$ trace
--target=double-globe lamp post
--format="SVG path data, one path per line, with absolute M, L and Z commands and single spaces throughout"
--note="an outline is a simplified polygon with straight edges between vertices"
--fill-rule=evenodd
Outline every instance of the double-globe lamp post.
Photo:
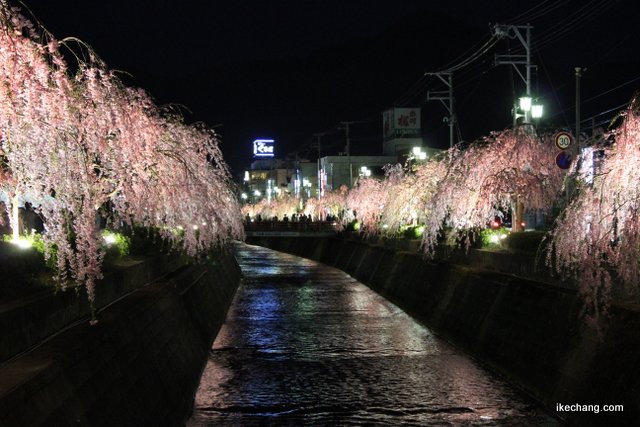
M 526 130 L 533 133 L 535 130 L 531 120 L 539 120 L 543 114 L 543 105 L 539 104 L 533 104 L 533 100 L 531 96 L 527 95 L 519 98 L 519 110 L 523 112 L 521 114 L 514 108 L 514 124 L 517 124 L 517 119 L 521 117 L 523 118 L 523 125 L 528 126 Z M 525 227 L 524 218 L 524 205 L 517 195 L 516 198 L 512 218 L 512 231 L 523 231 Z

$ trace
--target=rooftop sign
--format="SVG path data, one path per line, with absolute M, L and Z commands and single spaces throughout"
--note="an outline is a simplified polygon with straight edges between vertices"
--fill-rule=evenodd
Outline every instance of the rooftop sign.
M 274 157 L 274 139 L 257 139 L 253 141 L 253 151 L 254 157 L 263 157 L 261 158 L 270 157 Z

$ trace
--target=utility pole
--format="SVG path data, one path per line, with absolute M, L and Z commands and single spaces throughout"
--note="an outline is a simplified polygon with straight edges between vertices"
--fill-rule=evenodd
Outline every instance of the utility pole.
M 531 63 L 531 31 L 532 27 L 530 24 L 517 26 L 513 25 L 496 24 L 494 27 L 494 36 L 501 38 L 517 39 L 522 45 L 525 51 L 525 54 L 517 54 L 495 55 L 495 65 L 512 65 L 525 84 L 526 90 L 526 97 L 531 98 L 531 71 L 533 67 Z M 524 206 L 519 195 L 516 195 L 512 212 L 512 231 L 523 231 Z M 513 125 L 517 127 L 518 107 L 516 100 L 514 100 L 513 113 Z M 527 124 L 531 123 L 531 114 L 530 109 L 524 109 L 524 123 Z M 524 73 L 519 66 L 524 66 Z
M 353 183 L 353 179 L 351 159 L 350 146 L 350 130 L 349 126 L 357 122 L 351 121 L 344 121 L 340 123 L 345 126 L 346 147 L 347 161 L 349 169 L 349 187 L 351 190 Z
M 581 146 L 580 145 L 580 103 L 581 105 L 580 96 L 580 79 L 582 75 L 582 72 L 586 70 L 580 67 L 575 67 L 575 92 L 576 90 L 575 99 L 575 111 L 576 109 L 575 118 L 575 138 L 577 154 L 579 155 Z
M 325 134 L 321 133 L 317 133 L 313 135 L 316 137 L 318 154 L 317 163 L 317 194 L 319 200 L 321 196 L 321 183 L 322 179 L 321 166 L 321 137 Z
M 450 147 L 454 146 L 456 118 L 454 107 L 453 84 L 453 72 L 444 72 L 440 73 L 436 72 L 437 73 L 427 73 L 424 75 L 430 75 L 438 77 L 448 88 L 448 91 L 428 91 L 426 101 L 440 100 L 450 115 L 444 119 L 449 124 L 450 131 Z M 448 100 L 448 103 L 444 102 Z
M 495 24 L 494 29 L 494 35 L 500 38 L 518 39 L 525 50 L 525 54 L 517 54 L 495 55 L 495 65 L 501 65 L 505 64 L 513 66 L 526 85 L 526 96 L 531 97 L 531 70 L 535 66 L 531 64 L 531 29 L 533 28 L 530 24 L 517 26 L 515 25 Z M 525 111 L 524 114 L 525 123 L 531 123 L 530 111 Z M 517 123 L 517 105 L 514 104 L 513 116 L 514 120 L 514 127 Z M 519 66 L 524 65 L 524 74 Z

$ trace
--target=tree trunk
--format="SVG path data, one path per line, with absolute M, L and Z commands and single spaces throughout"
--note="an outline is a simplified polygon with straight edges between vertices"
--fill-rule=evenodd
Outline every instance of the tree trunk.
M 11 222 L 12 234 L 12 239 L 16 242 L 19 238 L 20 229 L 19 218 L 19 206 L 18 193 L 16 193 L 12 199 L 12 214 L 10 224 Z
M 516 199 L 512 213 L 512 232 L 517 232 L 524 231 L 524 205 L 521 201 L 519 197 L 516 197 Z

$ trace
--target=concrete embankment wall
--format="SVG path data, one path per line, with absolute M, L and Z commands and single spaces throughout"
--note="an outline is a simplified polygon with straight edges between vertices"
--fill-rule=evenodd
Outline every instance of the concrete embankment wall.
M 240 271 L 232 253 L 220 253 L 211 261 L 202 264 L 184 265 L 166 277 L 139 288 L 103 309 L 96 325 L 90 326 L 87 318 L 54 335 L 34 349 L 0 365 L 0 426 L 172 426 L 183 425 L 192 408 L 193 400 L 211 343 L 221 326 L 239 283 Z
M 575 291 L 514 276 L 467 266 L 425 261 L 420 254 L 394 251 L 378 246 L 371 246 L 361 241 L 335 238 L 311 238 L 255 237 L 248 242 L 320 261 L 344 270 L 399 306 L 439 334 L 488 365 L 544 403 L 550 411 L 576 425 L 634 425 L 640 416 L 640 315 L 635 307 L 613 306 L 607 327 L 600 338 L 592 329 L 586 328 L 580 318 L 582 303 Z M 556 412 L 557 403 L 566 404 L 600 405 L 600 413 L 586 412 Z M 605 413 L 602 406 L 611 404 L 624 405 L 624 412 Z
M 49 287 L 0 304 L 0 363 L 24 351 L 67 326 L 90 315 L 91 310 L 83 287 L 77 293 L 75 288 L 56 292 Z M 141 286 L 167 274 L 185 264 L 186 258 L 178 256 L 158 255 L 152 257 L 124 260 L 110 270 L 98 285 L 94 304 L 95 308 L 99 310 L 126 294 Z

